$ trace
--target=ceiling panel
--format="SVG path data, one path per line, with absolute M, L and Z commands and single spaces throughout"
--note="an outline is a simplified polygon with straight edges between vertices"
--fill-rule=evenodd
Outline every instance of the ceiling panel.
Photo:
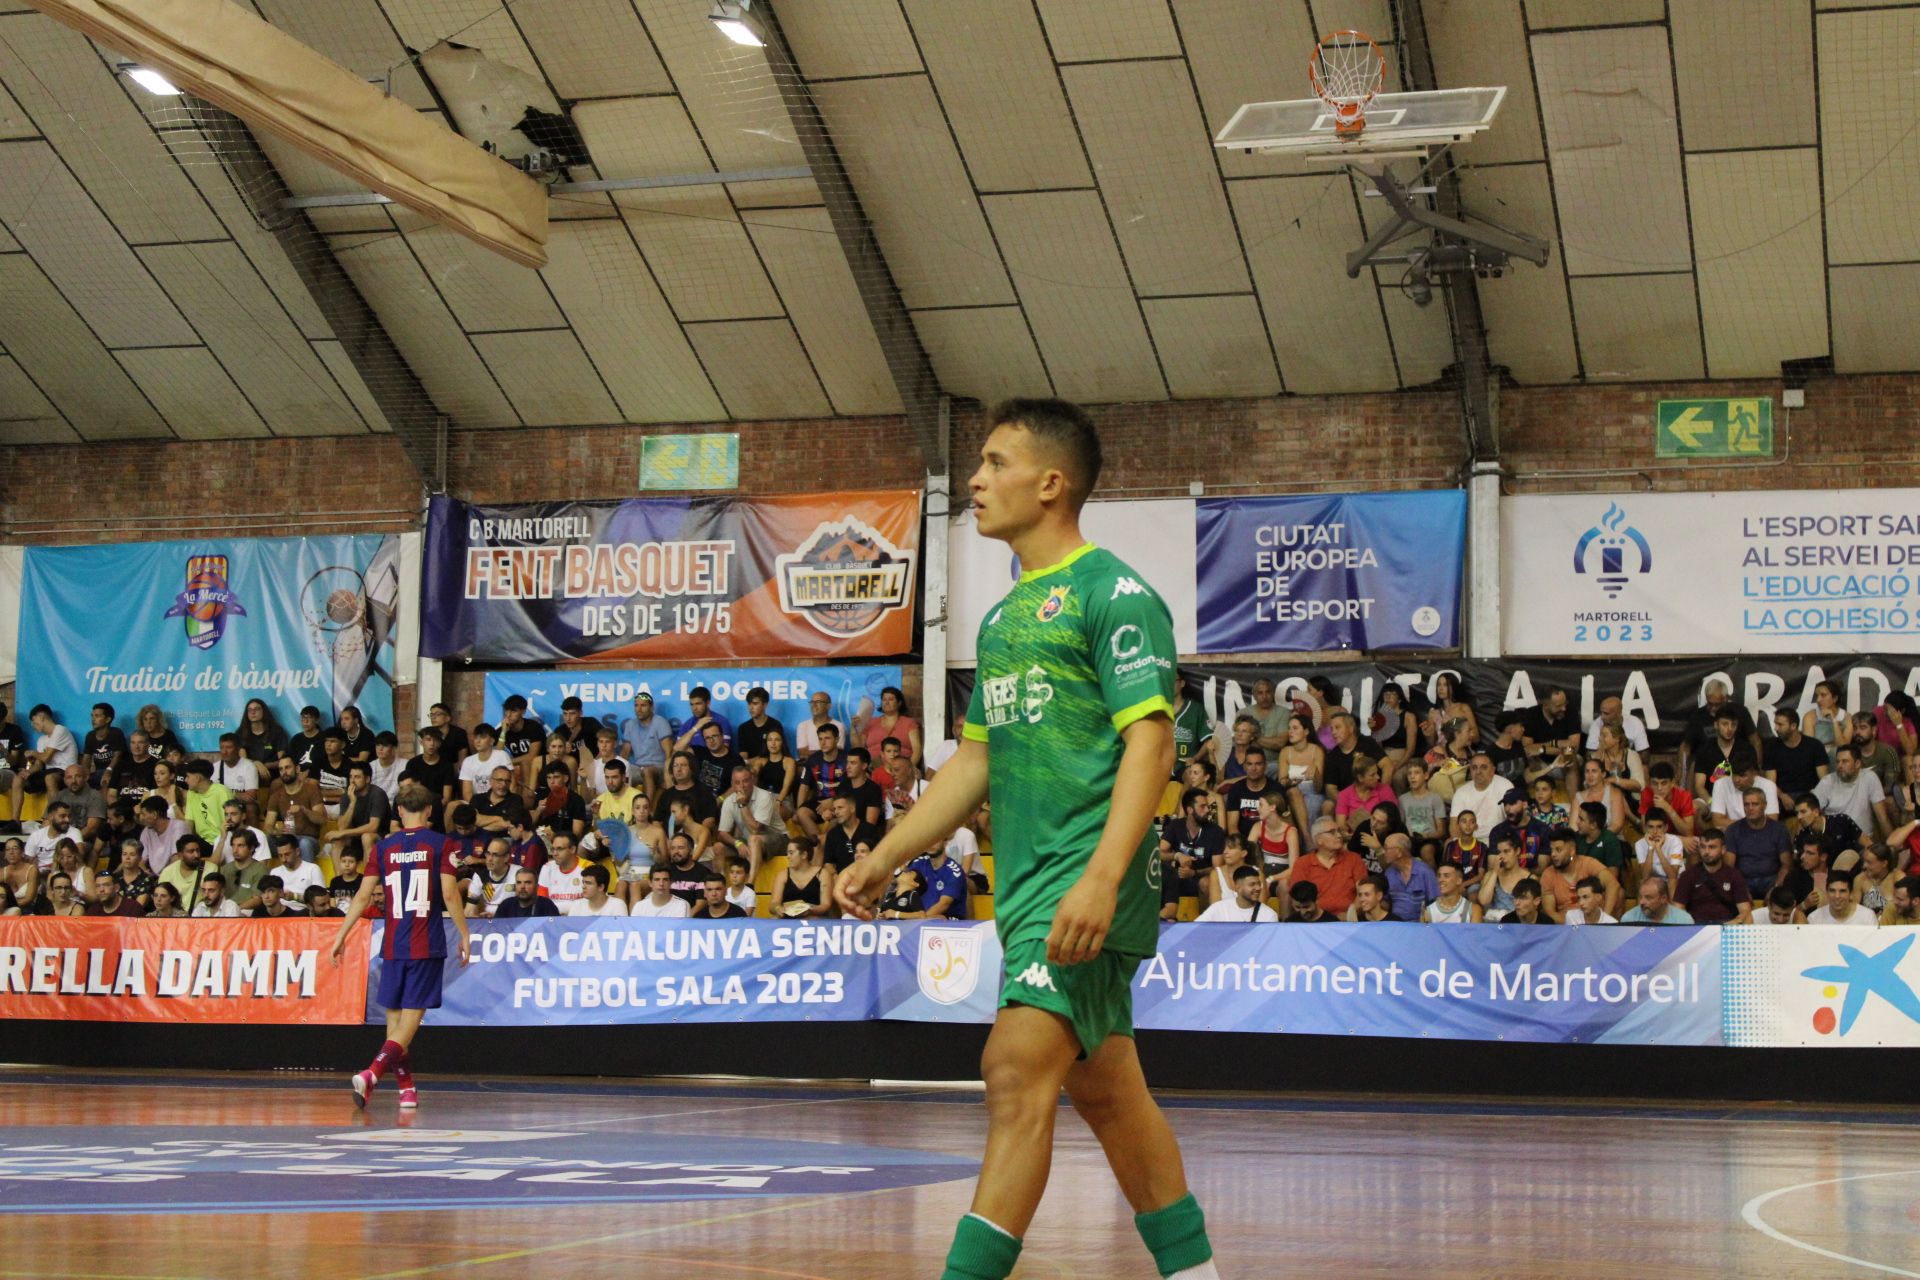
M 773 77 L 761 49 L 737 45 L 719 36 L 706 16 L 707 4 L 675 0 L 634 0 L 687 110 L 699 128 L 716 166 L 724 170 L 803 165 L 805 160 Z
M 1464 148 L 1459 159 L 1468 166 L 1543 159 L 1544 153 L 1521 0 L 1426 0 L 1423 10 L 1438 82 L 1445 87 L 1505 86 L 1508 90 L 1493 126 Z
M 166 424 L 50 281 L 26 255 L 0 255 L 0 341 L 86 440 L 171 437 Z
M 551 331 L 475 334 L 473 340 L 522 418 L 528 425 L 547 426 L 604 424 L 619 421 L 620 413 L 573 332 L 564 329 Z
M 500 63 L 536 78 L 543 78 L 540 66 L 517 28 L 512 15 L 518 11 L 518 2 L 511 7 L 496 0 L 380 0 L 380 4 L 406 47 L 423 52 L 445 40 L 481 51 L 488 61 Z
M 969 397 L 987 403 L 1014 396 L 1049 396 L 1054 393 L 1021 309 L 1015 306 L 916 311 L 912 317 L 916 331 L 931 360 L 942 389 L 952 395 Z
M 81 438 L 61 416 L 58 410 L 42 393 L 11 356 L 0 355 L 0 444 L 74 443 Z
M 776 179 L 724 184 L 738 210 L 766 207 L 797 207 L 823 205 L 824 199 L 816 182 L 812 178 Z
M 1665 28 L 1638 28 L 1535 36 L 1532 43 L 1568 271 L 1573 275 L 1681 270 L 1691 265 L 1671 66 Z
M 365 427 L 304 336 L 294 326 L 233 244 L 223 242 L 198 245 L 152 246 L 139 251 L 150 269 L 191 319 L 199 333 L 267 421 L 275 435 L 360 433 Z
M 922 69 L 914 38 L 897 0 L 782 0 L 778 10 L 781 26 L 803 75 L 813 81 L 829 78 L 902 74 Z
M 278 27 L 365 79 L 385 81 L 390 74 L 392 95 L 420 110 L 434 106 L 433 99 L 377 0 L 254 0 L 262 15 Z
M 1250 285 L 1235 229 L 1184 61 L 1159 61 L 1070 66 L 1062 72 L 1137 292 L 1141 295 L 1244 292 Z
M 1736 9 L 1722 0 L 1670 0 L 1673 49 L 1686 147 L 1689 151 L 1810 145 L 1817 141 L 1816 92 L 1813 70 L 1813 29 L 1804 0 L 1744 0 Z
M 790 323 L 783 319 L 689 325 L 687 333 L 732 417 L 745 420 L 826 417 L 833 413 Z
M 205 347 L 122 350 L 114 355 L 182 439 L 262 438 L 270 434 L 265 424 L 215 358 Z
M 1249 294 L 1220 297 L 1146 299 L 1142 305 L 1173 398 L 1276 395 L 1282 389 L 1256 298 Z
M 394 224 L 388 210 L 391 206 L 379 204 L 308 208 L 304 212 L 314 228 L 324 235 L 330 235 L 395 231 Z
M 1689 155 L 1687 163 L 1709 377 L 1776 376 L 1783 361 L 1828 355 L 1825 263 L 1822 256 L 1818 156 L 1810 149 Z M 1756 282 L 1764 282 L 1764 305 L 1756 293 Z
M 337 237 L 330 241 L 336 256 L 436 405 L 463 429 L 519 425 L 515 413 L 486 366 L 435 292 L 400 235 Z
M 313 350 L 346 394 L 350 403 L 370 429 L 376 432 L 390 433 L 392 429 L 382 410 L 363 380 L 359 371 L 339 341 L 330 339 L 311 343 Z
M 7 22 L 0 44 L 0 76 L 122 235 L 135 242 L 211 238 L 224 233 L 181 171 L 85 36 L 38 15 Z
M 616 400 L 622 420 L 635 423 L 718 420 L 727 416 L 681 326 L 677 322 L 622 223 L 572 223 L 554 228 L 548 243 L 549 259 L 543 275 Z
M 303 333 L 310 338 L 330 337 L 333 333 L 276 236 L 260 226 L 221 167 L 217 165 L 193 165 L 186 170 L 255 271 L 259 273 Z
M 0 139 L 22 138 L 37 136 L 39 129 L 7 91 L 4 84 L 0 84 Z
M 902 405 L 874 329 L 825 209 L 762 211 L 750 220 L 751 233 L 787 307 L 788 313 L 836 412 L 853 415 L 901 413 Z
M 1833 351 L 1837 373 L 1907 372 L 1920 369 L 1920 264 L 1904 263 L 1878 266 L 1837 267 L 1831 271 Z
M 1014 296 L 990 230 L 927 78 L 912 77 L 816 85 L 813 90 L 905 303 L 912 308 L 1013 302 Z M 871 122 L 885 120 L 890 126 L 876 129 Z
M 1572 292 L 1585 374 L 1591 381 L 1638 381 L 1698 379 L 1703 375 L 1699 324 L 1693 277 L 1689 274 L 1574 278 Z
M 1418 306 L 1400 289 L 1391 285 L 1379 290 L 1402 386 L 1417 387 L 1429 385 L 1439 380 L 1456 361 L 1449 316 L 1444 301 L 1438 295 L 1426 306 Z M 1397 281 L 1399 268 L 1378 273 Z
M 6 230 L 4 226 L 0 226 L 0 253 L 21 251 L 19 244 Z M 4 162 L 7 153 L 0 149 L 0 162 Z
M 1167 394 L 1150 340 L 1097 192 L 1054 192 L 986 197 L 985 203 L 1024 307 L 1059 393 L 1074 400 L 1097 402 L 1164 399 Z
M 1036 0 L 1054 58 L 1060 63 L 1181 56 L 1180 41 L 1166 0 L 1111 0 L 1095 5 L 1079 0 Z
M 1913 125 L 1920 112 L 1920 76 L 1914 75 L 1913 52 L 1920 47 L 1920 7 L 1826 14 L 1819 17 L 1819 72 L 1821 84 L 1828 87 L 1821 100 L 1822 149 L 1827 197 L 1828 250 L 1832 264 L 1920 260 L 1920 220 L 1912 216 L 1912 196 L 1920 182 L 1920 132 Z M 1872 84 L 1871 96 L 1842 91 Z
M 1529 23 L 1533 30 L 1659 22 L 1666 18 L 1665 0 L 1526 0 L 1526 10 Z
M 566 323 L 536 270 L 514 262 L 412 212 L 402 210 L 395 214 L 414 252 L 460 324 L 470 332 L 560 327 Z
M 629 0 L 515 0 L 510 11 L 548 76 L 556 93 L 563 99 L 626 96 L 672 92 L 672 83 Z
M 4 152 L 9 168 L 6 181 L 0 183 L 0 218 L 107 346 L 187 345 L 200 341 L 95 204 L 44 142 L 10 144 Z
M 982 191 L 1017 191 L 1089 186 L 1093 182 L 1031 0 L 973 0 L 963 5 L 947 0 L 906 0 L 906 7 L 946 113 L 965 156 L 975 186 Z
M 1516 262 L 1502 278 L 1476 280 L 1493 364 L 1507 368 L 1518 382 L 1529 384 L 1572 381 L 1579 373 L 1562 253 L 1556 244 L 1544 269 Z M 1462 202 L 1467 211 L 1550 240 L 1555 237 L 1554 210 L 1545 163 L 1470 169 L 1462 173 Z
M 1287 390 L 1301 394 L 1394 389 L 1398 384 L 1376 287 L 1367 275 L 1352 281 L 1345 274 L 1345 256 L 1363 238 L 1347 178 L 1342 175 L 1232 182 L 1230 190 Z

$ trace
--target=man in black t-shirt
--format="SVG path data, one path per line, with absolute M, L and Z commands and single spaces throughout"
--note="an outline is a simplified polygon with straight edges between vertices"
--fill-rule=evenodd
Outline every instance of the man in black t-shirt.
M 124 733 L 114 726 L 115 710 L 110 703 L 95 703 L 92 709 L 92 725 L 81 744 L 81 754 L 88 763 L 90 785 L 104 790 L 128 754 L 128 741 Z
M 713 873 L 710 868 L 696 859 L 692 840 L 685 834 L 677 832 L 667 840 L 667 860 L 665 865 L 671 876 L 671 891 L 691 906 L 702 901 L 706 882 Z
M 10 707 L 0 703 L 0 786 L 10 782 L 8 775 L 16 774 L 22 769 L 29 744 L 27 736 L 22 728 L 11 719 Z
M 1364 755 L 1375 761 L 1382 760 L 1384 752 L 1379 743 L 1371 736 L 1359 734 L 1356 721 L 1352 714 L 1343 709 L 1332 712 L 1329 722 L 1334 739 L 1334 746 L 1326 750 L 1321 793 L 1330 797 L 1354 783 L 1353 759 L 1357 755 Z
M 1502 711 L 1496 717 L 1497 735 L 1482 748 L 1494 763 L 1496 773 L 1514 783 L 1516 792 L 1523 792 L 1528 758 L 1524 744 L 1525 716 L 1518 711 Z
M 770 730 L 779 730 L 789 745 L 787 750 L 792 751 L 792 740 L 782 723 L 767 714 L 770 697 L 768 690 L 762 687 L 754 687 L 747 693 L 746 702 L 750 717 L 737 726 L 734 744 L 736 750 L 757 768 L 767 758 L 766 735 Z
M 453 722 L 450 709 L 445 703 L 434 703 L 429 711 L 430 725 L 440 731 L 442 738 L 442 752 L 458 767 L 472 748 L 469 732 Z
M 416 782 L 426 789 L 433 801 L 429 822 L 436 829 L 442 829 L 444 806 L 458 796 L 458 765 L 444 753 L 442 732 L 431 726 L 420 729 L 417 735 L 419 750 L 403 767 L 400 780 Z
M 884 833 L 878 825 L 870 824 L 861 819 L 855 798 L 840 793 L 831 803 L 836 823 L 825 831 L 823 848 L 825 860 L 839 872 L 854 862 L 855 845 L 865 842 L 870 849 L 878 844 Z
M 503 702 L 497 745 L 513 758 L 516 768 L 513 790 L 523 793 L 531 791 L 539 781 L 547 735 L 545 728 L 540 722 L 527 717 L 527 700 L 519 695 L 512 695 Z
M 1723 711 L 1732 711 L 1734 719 L 1733 737 L 1757 749 L 1759 744 L 1754 723 L 1746 709 L 1732 700 L 1730 688 L 1722 681 L 1715 680 L 1708 683 L 1702 691 L 1703 703 L 1691 711 L 1683 731 L 1682 745 L 1693 757 L 1717 734 L 1716 721 Z
M 719 808 L 714 797 L 701 786 L 694 772 L 693 758 L 688 752 L 674 752 L 668 763 L 669 786 L 662 788 L 653 805 L 653 820 L 665 829 L 671 817 L 673 803 L 677 800 L 687 804 L 691 821 L 707 827 L 706 839 L 699 841 L 703 845 L 711 840 L 712 832 L 719 819 Z
M 1259 820 L 1258 803 L 1262 796 L 1273 796 L 1276 803 L 1285 804 L 1283 789 L 1267 776 L 1265 750 L 1256 743 L 1247 747 L 1243 759 L 1246 775 L 1221 790 L 1225 821 L 1245 839 L 1251 840 L 1253 828 Z
M 321 725 L 322 715 L 317 707 L 310 705 L 302 708 L 300 713 L 301 731 L 290 739 L 285 753 L 292 756 L 302 771 L 317 779 L 319 775 L 319 766 L 324 757 L 324 735 Z
M 584 715 L 582 700 L 576 696 L 568 696 L 561 703 L 561 721 L 552 732 L 566 734 L 571 748 L 581 764 L 584 765 L 595 756 L 597 739 L 603 725 L 597 718 Z
M 350 705 L 341 709 L 336 727 L 343 737 L 348 760 L 371 762 L 375 743 L 375 736 L 366 726 L 357 706 Z
M 697 781 L 712 796 L 720 796 L 730 789 L 735 766 L 747 766 L 746 760 L 728 745 L 724 731 L 717 723 L 709 720 L 702 728 L 700 741 L 690 749 Z
M 1172 919 L 1181 897 L 1198 897 L 1201 881 L 1225 848 L 1225 831 L 1209 819 L 1211 799 L 1201 788 L 1189 788 L 1182 796 L 1182 813 L 1165 818 L 1160 830 L 1158 855 L 1162 861 L 1162 918 Z
M 157 759 L 151 755 L 148 734 L 136 729 L 129 737 L 128 754 L 112 777 L 103 786 L 117 798 L 137 802 L 148 794 L 154 786 Z
M 513 789 L 511 773 L 504 765 L 494 768 L 486 792 L 476 793 L 470 802 L 474 812 L 477 828 L 489 834 L 504 834 L 508 831 L 513 814 L 525 812 L 525 802 Z
M 845 797 L 853 801 L 856 815 L 862 823 L 877 826 L 883 824 L 885 812 L 884 792 L 870 774 L 871 762 L 870 754 L 865 747 L 854 747 L 846 750 L 846 774 L 835 790 L 835 797 Z
M 1564 776 L 1567 766 L 1557 763 L 1565 756 L 1569 762 L 1580 753 L 1582 730 L 1578 716 L 1572 711 L 1566 689 L 1554 687 L 1548 689 L 1534 708 L 1527 714 L 1522 731 L 1524 746 L 1530 759 L 1553 766 L 1548 772 L 1557 779 Z
M 1775 737 L 1767 742 L 1763 759 L 1767 775 L 1783 795 L 1797 796 L 1812 792 L 1829 770 L 1829 759 L 1824 745 L 1802 733 L 1798 716 L 1789 710 L 1775 711 L 1773 722 Z
M 740 907 L 727 900 L 725 880 L 716 875 L 709 874 L 702 886 L 702 899 L 693 905 L 688 913 L 691 918 L 716 919 L 745 918 L 746 914 Z

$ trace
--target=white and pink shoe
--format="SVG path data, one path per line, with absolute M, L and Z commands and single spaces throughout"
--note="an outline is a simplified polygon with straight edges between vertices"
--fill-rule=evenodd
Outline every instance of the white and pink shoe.
M 400 1090 L 398 1105 L 403 1110 L 418 1108 L 418 1093 L 416 1087 L 407 1087 Z
M 355 1104 L 358 1109 L 365 1109 L 377 1081 L 370 1071 L 362 1071 L 353 1075 L 350 1082 Z

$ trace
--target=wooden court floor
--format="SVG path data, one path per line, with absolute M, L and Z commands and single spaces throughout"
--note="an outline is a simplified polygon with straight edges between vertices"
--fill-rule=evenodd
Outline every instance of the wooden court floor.
M 403 1131 L 389 1091 L 357 1113 L 341 1080 L 305 1076 L 100 1074 L 19 1069 L 0 1076 L 0 1277 L 241 1280 L 256 1277 L 618 1277 L 873 1280 L 937 1276 L 954 1218 L 965 1210 L 984 1128 L 979 1094 L 949 1089 L 618 1082 L 422 1080 L 423 1105 Z M 1721 1277 L 1920 1276 L 1920 1111 L 1689 1104 L 1672 1107 L 1390 1097 L 1165 1094 L 1227 1280 L 1283 1276 Z M 886 1148 L 914 1171 L 907 1186 L 821 1189 L 817 1172 L 808 1192 L 755 1199 L 693 1185 L 684 1193 L 724 1198 L 595 1204 L 509 1199 L 493 1183 L 446 1180 L 438 1161 L 464 1134 L 511 1154 L 538 1135 L 549 1150 L 673 1160 L 766 1161 L 869 1164 Z M 1017 1276 L 1123 1280 L 1155 1274 L 1089 1132 L 1063 1109 L 1053 1178 Z M 397 1152 L 401 1171 L 374 1182 L 385 1202 L 313 1208 L 308 1198 L 346 1185 L 339 1166 L 202 1176 L 123 1173 L 76 1179 L 89 1161 L 154 1159 L 141 1137 L 263 1143 L 318 1133 L 320 1144 Z M 542 1175 L 557 1194 L 596 1193 L 605 1172 Z M 433 1210 L 443 1195 L 476 1198 Z

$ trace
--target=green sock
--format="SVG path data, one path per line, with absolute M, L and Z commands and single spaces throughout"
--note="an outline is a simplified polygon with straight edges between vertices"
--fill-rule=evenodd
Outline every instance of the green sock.
M 1163 1277 L 1203 1264 L 1213 1258 L 1212 1250 L 1205 1231 L 1204 1215 L 1191 1193 L 1162 1209 L 1135 1215 L 1136 1227 L 1153 1256 L 1158 1270 Z
M 1011 1272 L 1021 1251 L 1022 1242 L 982 1217 L 970 1213 L 960 1218 L 941 1280 L 1004 1280 Z

